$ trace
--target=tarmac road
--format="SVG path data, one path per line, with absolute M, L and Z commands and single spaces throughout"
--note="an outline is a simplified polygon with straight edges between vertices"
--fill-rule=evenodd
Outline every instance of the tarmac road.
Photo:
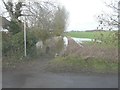
M 113 75 L 88 75 L 78 74 L 64 73 L 60 74 L 50 73 L 30 73 L 32 74 L 25 73 L 19 74 L 21 73 L 10 75 L 10 73 L 6 74 L 3 79 L 3 88 L 117 88 L 118 86 L 118 80 L 117 76 Z
M 29 65 L 23 65 L 22 68 L 16 69 L 18 70 L 10 71 L 4 71 L 3 69 L 2 80 L 2 87 L 5 88 L 117 88 L 118 86 L 118 78 L 117 74 L 92 74 L 74 73 L 54 73 L 45 71 L 43 67 L 45 66 L 48 60 L 41 60 L 43 61 L 37 60 L 32 64 L 28 66 Z

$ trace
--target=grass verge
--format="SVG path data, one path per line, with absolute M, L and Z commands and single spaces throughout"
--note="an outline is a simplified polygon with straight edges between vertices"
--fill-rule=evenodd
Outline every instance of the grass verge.
M 53 60 L 50 62 L 49 61 L 48 68 L 46 68 L 50 71 L 55 72 L 82 72 L 97 73 L 117 73 L 118 67 L 118 63 L 114 63 L 109 61 L 110 60 L 105 60 L 92 57 L 86 58 L 87 59 L 77 56 L 68 56 L 64 57 L 57 57 Z

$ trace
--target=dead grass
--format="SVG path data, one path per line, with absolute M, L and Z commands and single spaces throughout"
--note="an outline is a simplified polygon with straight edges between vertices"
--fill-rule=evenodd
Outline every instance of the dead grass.
M 69 38 L 69 44 L 67 48 L 66 55 L 68 56 L 63 57 L 59 57 L 59 56 L 54 59 L 54 60 L 49 63 L 47 68 L 49 71 L 56 72 L 89 72 L 106 73 L 117 73 L 118 69 L 118 49 L 115 47 L 103 47 L 101 44 L 101 46 L 95 43 L 90 45 L 86 44 L 83 44 L 83 47 L 79 46 L 75 41 Z
M 85 59 L 78 56 L 77 56 L 71 55 L 73 56 L 59 57 L 55 58 L 54 60 L 50 61 L 47 67 L 47 71 L 48 70 L 52 72 L 60 72 L 58 73 L 63 72 L 71 72 L 75 73 L 78 72 L 76 73 L 82 72 L 97 73 L 117 73 L 118 67 L 117 63 L 113 63 L 106 61 L 102 59 L 94 58 Z
M 73 55 L 72 54 L 83 57 L 83 58 L 92 57 L 99 58 L 112 61 L 113 62 L 118 62 L 118 48 L 116 47 L 103 47 L 101 44 L 101 46 L 96 43 L 90 45 L 86 44 L 83 43 L 83 47 L 80 47 L 74 40 L 70 39 L 69 40 L 69 44 L 67 48 L 67 52 L 65 52 L 69 55 Z

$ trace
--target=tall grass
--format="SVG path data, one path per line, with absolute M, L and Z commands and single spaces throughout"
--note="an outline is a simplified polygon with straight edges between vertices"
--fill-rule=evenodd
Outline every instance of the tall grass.
M 117 41 L 114 42 L 114 37 L 113 39 L 114 33 L 112 32 L 103 32 L 101 33 L 105 33 L 102 38 L 102 42 L 101 43 L 93 42 L 88 42 L 82 43 L 83 47 L 79 47 L 79 45 L 76 45 L 75 41 L 71 39 L 67 48 L 67 56 L 63 57 L 57 57 L 49 63 L 48 67 L 48 71 L 49 70 L 53 72 L 86 72 L 109 73 L 117 73 L 118 69 L 118 52 Z M 89 36 L 90 33 L 94 33 L 92 32 L 81 32 L 85 34 L 86 33 L 88 36 L 85 37 L 89 38 L 93 36 Z M 100 39 L 101 35 L 101 34 L 97 32 L 98 34 L 98 35 L 96 34 L 97 37 L 96 38 Z M 76 33 L 80 35 L 78 32 L 74 32 Z M 73 31 L 72 33 L 74 33 Z M 112 36 L 109 36 L 110 35 Z
M 117 73 L 118 67 L 118 63 L 113 63 L 103 59 L 97 58 L 93 58 L 85 59 L 81 57 L 72 55 L 73 56 L 62 57 L 58 57 L 54 59 L 54 60 L 50 62 L 48 66 L 49 66 L 49 69 L 47 69 L 53 72 L 89 72 L 94 73 L 92 72 L 97 73 Z

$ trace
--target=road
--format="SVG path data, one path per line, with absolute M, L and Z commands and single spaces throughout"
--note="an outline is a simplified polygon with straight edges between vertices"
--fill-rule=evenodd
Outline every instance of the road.
M 33 73 L 31 74 L 26 73 L 22 74 L 14 74 L 13 76 L 9 75 L 6 75 L 7 77 L 3 79 L 3 89 L 4 87 L 9 88 L 16 88 L 14 87 L 19 88 L 114 88 L 118 87 L 118 80 L 116 76 L 108 75 L 104 76 L 100 75 L 102 76 L 88 75 L 79 75 L 67 73 L 61 74 L 45 73 L 41 73 L 43 74 L 39 73 L 33 74 Z
M 3 78 L 2 87 L 5 88 L 117 88 L 118 86 L 118 78 L 116 74 L 93 74 L 75 73 L 66 73 L 68 72 L 62 73 L 55 73 L 49 72 L 44 69 L 44 66 L 48 64 L 46 63 L 50 60 L 48 59 L 44 59 L 42 60 L 38 60 L 34 61 L 34 63 L 26 65 L 24 65 L 19 68 L 12 71 L 4 71 L 3 69 Z

